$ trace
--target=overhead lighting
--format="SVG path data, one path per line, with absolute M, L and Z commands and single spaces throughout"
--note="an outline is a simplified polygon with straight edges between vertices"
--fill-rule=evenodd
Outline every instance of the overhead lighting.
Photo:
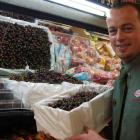
M 83 11 L 90 14 L 94 14 L 100 16 L 104 16 L 104 17 L 108 15 L 109 11 L 109 9 L 94 3 L 90 2 L 86 0 L 48 0 L 48 1 L 56 3 L 62 5 L 72 8 L 82 11 Z

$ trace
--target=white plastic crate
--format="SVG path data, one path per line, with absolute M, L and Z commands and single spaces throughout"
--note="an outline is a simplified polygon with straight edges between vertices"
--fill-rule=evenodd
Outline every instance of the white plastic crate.
M 52 97 L 48 99 L 45 99 L 33 105 L 33 109 L 35 114 L 35 118 L 38 130 L 42 130 L 46 133 L 50 134 L 54 137 L 61 140 L 64 140 L 65 138 L 73 135 L 82 133 L 84 125 L 98 132 L 102 130 L 107 124 L 107 122 L 111 115 L 111 94 L 112 88 L 106 90 L 101 92 L 101 93 L 89 101 L 82 104 L 78 107 L 71 110 L 72 111 L 67 111 L 57 108 L 52 108 L 46 105 L 49 103 L 51 103 L 57 100 L 77 93 L 78 92 L 86 89 L 86 91 L 89 90 L 95 89 L 95 87 L 90 86 L 86 86 L 83 88 L 82 86 L 82 89 L 76 88 L 71 91 L 60 94 L 57 96 Z

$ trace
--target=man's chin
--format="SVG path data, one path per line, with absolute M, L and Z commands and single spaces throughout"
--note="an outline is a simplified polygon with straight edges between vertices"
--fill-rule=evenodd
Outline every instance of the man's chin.
M 124 56 L 119 56 L 119 57 L 124 63 L 128 63 L 134 58 L 131 56 L 126 56 L 122 55 Z

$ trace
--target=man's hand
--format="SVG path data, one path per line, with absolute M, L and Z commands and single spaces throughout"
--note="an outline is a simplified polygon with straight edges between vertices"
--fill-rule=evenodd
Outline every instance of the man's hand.
M 89 129 L 85 131 L 87 132 L 79 135 L 78 135 L 67 138 L 64 140 L 106 140 L 99 135 L 99 134 L 92 130 Z

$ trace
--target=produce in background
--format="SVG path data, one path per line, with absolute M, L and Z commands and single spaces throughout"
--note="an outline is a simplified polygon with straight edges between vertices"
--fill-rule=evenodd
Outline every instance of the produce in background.
M 77 79 L 81 81 L 87 81 L 96 82 L 102 84 L 107 84 L 109 80 L 114 81 L 115 77 L 116 78 L 119 73 L 120 62 L 118 58 L 116 57 L 114 52 L 109 44 L 108 36 L 107 35 L 103 36 L 103 34 L 100 38 L 100 34 L 95 35 L 97 34 L 91 36 L 91 39 L 81 37 L 76 35 L 72 35 L 72 36 L 67 34 L 55 32 L 52 32 L 54 36 L 54 50 L 56 58 L 55 71 L 68 74 L 71 75 Z M 84 33 L 82 29 L 82 32 L 77 32 L 81 35 L 83 33 Z M 80 29 L 77 30 L 80 31 Z
M 41 68 L 43 69 L 39 69 L 34 73 L 29 72 L 25 75 L 14 75 L 9 78 L 12 80 L 22 81 L 31 82 L 38 82 L 45 83 L 56 84 L 60 84 L 64 81 L 76 84 L 82 84 L 82 82 L 73 77 L 66 74 L 65 75 L 54 71 L 52 70 L 50 71 L 46 69 Z
M 104 41 L 100 41 L 96 42 L 96 46 L 95 44 L 97 50 L 99 54 L 105 56 L 113 57 L 116 55 L 114 54 L 116 53 L 112 52 L 112 48 L 110 48 L 108 47 L 109 43 L 108 41 L 108 43 Z
M 109 81 L 110 80 L 115 80 L 119 73 L 120 67 L 120 59 L 117 57 L 110 44 L 108 37 L 98 33 L 97 35 L 93 36 L 92 35 L 92 40 L 96 41 L 95 42 L 95 46 L 98 56 L 96 60 L 98 60 L 95 62 L 97 62 L 94 66 L 95 69 L 97 69 L 96 72 L 93 72 L 93 78 L 95 82 L 99 81 L 99 83 L 105 83 Z M 95 80 L 96 79 L 98 80 Z
M 48 33 L 39 28 L 28 26 L 23 27 L 23 26 L 16 24 L 9 23 L 5 22 L 0 22 L 0 47 L 0 67 L 5 68 L 17 69 L 26 68 L 24 67 L 28 64 L 31 70 L 32 69 L 36 69 L 41 67 L 45 67 L 48 69 L 50 69 L 50 44 L 48 37 Z
M 92 91 L 94 92 L 80 92 L 75 95 L 74 95 L 70 97 L 61 99 L 62 100 L 57 100 L 56 102 L 50 103 L 47 105 L 54 108 L 59 108 L 63 110 L 69 111 L 81 105 L 82 103 L 90 101 L 90 100 L 99 94 L 99 93 Z
M 109 72 L 99 69 L 95 69 L 90 71 L 91 77 L 91 81 L 101 84 L 106 85 L 104 84 L 108 84 L 106 83 L 110 80 L 115 80 L 118 75 L 118 73 L 113 72 Z
M 54 50 L 55 54 L 56 62 L 54 67 L 55 71 L 63 73 L 67 72 L 65 71 L 69 69 L 71 69 L 70 68 L 85 64 L 93 66 L 95 64 L 96 58 L 96 54 L 95 50 L 91 45 L 91 43 L 89 39 L 85 38 L 75 35 L 70 35 L 62 33 L 55 32 L 51 32 L 53 33 L 54 43 Z
M 115 57 L 115 53 L 111 46 L 108 35 L 100 33 L 95 32 L 91 33 L 93 32 L 88 32 L 90 33 L 90 37 L 93 43 L 93 45 L 96 49 L 96 51 L 100 54 L 98 55 L 108 56 L 112 58 Z
M 119 74 L 121 60 L 117 57 L 112 58 L 108 56 L 106 56 L 100 55 L 98 59 L 97 58 L 97 63 L 95 64 L 95 68 L 98 68 L 103 70 L 112 72 L 117 70 Z
M 75 36 L 71 38 L 69 46 L 72 52 L 72 66 L 78 66 L 80 64 L 85 64 L 83 63 L 93 66 L 95 64 L 95 60 L 96 56 L 95 50 L 91 47 L 90 40 L 88 40 L 88 39 L 76 36 Z
M 105 66 L 105 71 L 118 71 L 119 74 L 119 72 L 121 67 L 120 63 L 121 65 L 121 59 L 117 57 L 112 58 L 108 57 L 105 57 L 106 61 Z
M 71 75 L 77 79 L 81 81 L 87 81 L 94 82 L 105 85 L 106 84 L 107 84 L 109 80 L 115 80 L 119 73 L 117 70 L 110 71 L 106 71 L 95 67 L 83 66 L 77 66 L 79 67 L 75 67 L 70 69 L 65 72 L 70 75 Z

